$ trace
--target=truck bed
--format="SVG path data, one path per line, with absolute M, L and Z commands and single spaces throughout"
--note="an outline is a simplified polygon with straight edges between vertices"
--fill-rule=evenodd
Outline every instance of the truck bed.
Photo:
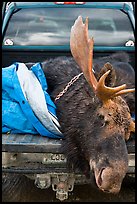
M 57 153 L 61 153 L 61 150 L 59 150 L 61 146 L 61 139 L 51 139 L 47 137 L 40 136 L 40 135 L 22 134 L 2 134 L 2 151 L 7 152 L 30 152 L 45 153 L 50 152 Z
M 50 152 L 57 153 L 62 153 L 61 150 L 61 145 L 62 139 L 52 139 L 38 135 L 24 134 L 2 134 L 2 151 L 5 152 L 29 152 L 46 153 Z M 127 144 L 128 152 L 131 153 L 131 152 L 134 153 L 135 151 L 135 146 L 134 133 L 128 141 L 127 140 Z

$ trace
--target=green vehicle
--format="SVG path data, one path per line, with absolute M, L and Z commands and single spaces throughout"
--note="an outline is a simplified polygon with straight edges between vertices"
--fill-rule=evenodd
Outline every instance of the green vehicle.
M 89 35 L 94 37 L 94 58 L 105 56 L 118 51 L 123 51 L 128 53 L 130 57 L 130 63 L 135 70 L 135 33 L 135 22 L 134 9 L 131 2 L 48 2 L 3 2 L 2 15 L 3 22 L 2 25 L 2 67 L 6 67 L 15 62 L 40 62 L 46 59 L 61 56 L 71 56 L 69 43 L 70 39 L 70 30 L 76 18 L 80 15 L 84 18 L 89 17 Z M 66 165 L 66 159 L 60 149 L 62 140 L 60 139 L 51 139 L 38 135 L 20 134 L 7 134 L 2 134 L 2 163 L 3 195 L 6 195 L 9 199 L 16 194 L 17 200 L 20 195 L 20 192 L 23 191 L 24 185 L 27 185 L 28 179 L 34 180 L 34 184 L 39 188 L 44 189 L 51 187 L 56 193 L 56 198 L 62 201 L 68 198 L 68 193 L 73 191 L 74 185 L 91 183 L 81 172 L 69 172 Z M 127 144 L 129 159 L 129 163 L 128 176 L 134 176 L 135 172 L 135 135 L 132 135 Z M 57 186 L 61 180 L 66 181 L 66 187 L 60 190 Z M 21 179 L 25 177 L 27 179 Z

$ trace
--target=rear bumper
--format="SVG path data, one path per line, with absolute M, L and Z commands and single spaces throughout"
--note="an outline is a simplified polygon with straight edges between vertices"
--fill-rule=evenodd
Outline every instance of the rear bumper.
M 44 137 L 37 136 L 31 135 L 11 135 L 3 134 L 2 137 L 2 171 L 5 172 L 29 174 L 34 173 L 38 174 L 54 172 L 59 173 L 61 172 L 68 173 L 69 171 L 66 164 L 66 159 L 62 152 L 61 151 L 61 144 L 62 140 L 57 139 L 51 139 Z M 128 169 L 128 174 L 135 174 L 135 141 L 133 137 L 127 144 L 129 160 Z M 75 173 L 81 173 L 76 171 Z
M 2 171 L 6 173 L 6 172 L 11 173 L 16 173 L 29 174 L 34 173 L 38 174 L 47 173 L 58 173 L 62 172 L 66 173 L 70 173 L 70 169 L 69 171 L 66 164 L 66 159 L 64 155 L 59 153 L 16 153 L 2 152 Z M 128 166 L 129 166 L 127 174 L 135 174 L 135 155 L 134 153 L 130 153 L 129 155 L 128 153 L 129 158 L 129 162 Z M 76 171 L 75 173 L 81 173 Z

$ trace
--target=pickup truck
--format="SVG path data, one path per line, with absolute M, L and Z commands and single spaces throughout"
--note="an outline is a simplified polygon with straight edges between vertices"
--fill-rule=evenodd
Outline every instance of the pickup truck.
M 94 36 L 94 58 L 105 56 L 116 52 L 123 51 L 128 53 L 130 57 L 130 63 L 135 70 L 135 45 L 134 47 L 135 38 L 134 34 L 135 28 L 135 21 L 134 10 L 132 4 L 127 2 L 10 2 L 8 3 L 3 3 L 2 13 L 3 17 L 2 28 L 2 67 L 6 67 L 15 62 L 21 62 L 25 63 L 30 62 L 40 62 L 49 58 L 54 58 L 58 56 L 71 56 L 69 41 L 71 27 L 78 16 L 80 15 L 84 18 L 89 17 L 89 35 Z M 61 150 L 62 139 L 52 139 L 38 135 L 22 134 L 2 134 L 2 188 L 3 198 L 4 194 L 8 200 L 13 196 L 17 198 L 20 196 L 20 192 L 23 191 L 25 180 L 21 177 L 28 179 L 34 180 L 34 184 L 39 188 L 44 189 L 51 187 L 56 193 L 56 198 L 62 201 L 68 198 L 68 193 L 73 191 L 74 185 L 90 183 L 88 179 L 78 171 L 68 171 L 66 163 L 66 159 Z M 135 135 L 133 134 L 128 141 L 127 144 L 129 159 L 129 168 L 127 174 L 134 177 L 135 171 Z M 66 181 L 66 187 L 60 190 L 57 185 L 60 180 Z

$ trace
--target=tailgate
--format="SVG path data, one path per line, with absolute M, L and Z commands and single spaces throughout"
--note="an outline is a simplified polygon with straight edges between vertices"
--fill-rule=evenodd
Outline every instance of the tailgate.
M 52 139 L 38 135 L 25 134 L 3 134 L 2 137 L 2 162 L 3 172 L 13 172 L 26 174 L 31 173 L 62 172 L 66 172 L 67 171 L 66 166 L 66 159 L 62 153 L 60 148 L 61 146 L 61 139 Z

